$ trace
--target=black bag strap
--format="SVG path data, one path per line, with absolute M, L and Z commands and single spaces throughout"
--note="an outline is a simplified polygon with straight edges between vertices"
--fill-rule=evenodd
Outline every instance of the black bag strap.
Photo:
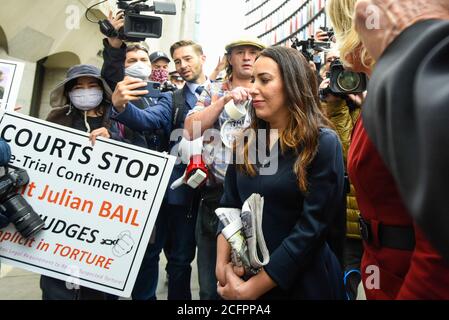
M 181 122 L 182 124 L 186 108 L 186 103 L 183 94 L 183 90 L 181 89 L 177 89 L 173 94 L 173 104 L 172 109 L 173 107 L 172 118 L 172 129 L 176 129 L 181 127 Z

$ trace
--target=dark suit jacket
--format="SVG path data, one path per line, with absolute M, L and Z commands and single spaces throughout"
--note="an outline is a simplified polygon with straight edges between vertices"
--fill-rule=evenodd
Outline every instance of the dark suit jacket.
M 184 184 L 180 187 L 174 190 L 168 189 L 166 194 L 167 200 L 169 204 L 178 205 L 190 206 L 192 202 L 194 190 L 190 187 Z M 180 126 L 182 129 L 184 126 L 184 121 L 186 116 L 189 111 L 195 107 L 197 100 L 196 94 L 191 93 L 190 89 L 185 85 L 182 90 L 186 105 Z M 170 180 L 169 185 L 183 175 L 186 168 L 186 164 L 179 164 L 175 165 Z M 171 129 L 177 129 L 176 127 Z
M 363 116 L 364 124 L 369 135 L 395 179 L 405 204 L 430 241 L 444 256 L 449 262 L 449 131 L 449 21 L 429 20 L 414 25 L 405 30 L 386 50 L 377 63 L 368 88 L 368 96 L 363 108 Z

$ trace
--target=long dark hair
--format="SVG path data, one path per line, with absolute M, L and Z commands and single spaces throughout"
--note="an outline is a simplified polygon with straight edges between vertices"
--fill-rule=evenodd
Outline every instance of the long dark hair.
M 318 85 L 315 73 L 301 53 L 294 49 L 280 46 L 274 46 L 263 50 L 259 57 L 266 57 L 275 61 L 279 67 L 284 86 L 284 92 L 280 93 L 286 97 L 286 106 L 290 112 L 287 126 L 280 136 L 279 141 L 282 154 L 289 150 L 293 150 L 298 156 L 294 166 L 294 170 L 300 190 L 305 193 L 308 189 L 307 176 L 307 168 L 314 158 L 318 149 L 319 129 L 326 127 L 333 128 L 332 124 L 322 113 L 320 107 L 320 101 L 318 95 Z M 257 138 L 253 136 L 254 137 L 244 141 L 244 163 L 237 167 L 251 176 L 257 175 L 253 164 L 249 160 L 249 146 L 253 143 L 257 143 Z M 251 124 L 249 129 L 254 129 L 256 133 L 258 129 L 269 129 L 269 123 L 257 117 L 253 107 L 251 109 Z

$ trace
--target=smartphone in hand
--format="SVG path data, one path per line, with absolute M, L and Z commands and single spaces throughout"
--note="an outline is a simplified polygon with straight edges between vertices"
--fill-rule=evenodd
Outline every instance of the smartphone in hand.
M 146 97 L 159 97 L 161 90 L 161 85 L 159 82 L 147 81 L 147 85 L 144 87 L 138 88 L 138 90 L 146 90 L 149 92 L 146 94 L 141 96 Z

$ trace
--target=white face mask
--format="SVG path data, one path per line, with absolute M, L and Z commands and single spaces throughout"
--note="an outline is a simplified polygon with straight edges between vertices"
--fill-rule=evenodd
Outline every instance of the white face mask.
M 142 80 L 148 80 L 149 77 L 151 73 L 151 67 L 147 64 L 141 61 L 139 61 L 128 67 L 125 70 L 125 75 L 128 76 L 141 79 Z
M 69 92 L 69 96 L 72 104 L 78 109 L 84 111 L 88 111 L 94 109 L 99 106 L 103 99 L 103 91 L 98 88 L 90 88 L 88 89 L 76 89 Z

